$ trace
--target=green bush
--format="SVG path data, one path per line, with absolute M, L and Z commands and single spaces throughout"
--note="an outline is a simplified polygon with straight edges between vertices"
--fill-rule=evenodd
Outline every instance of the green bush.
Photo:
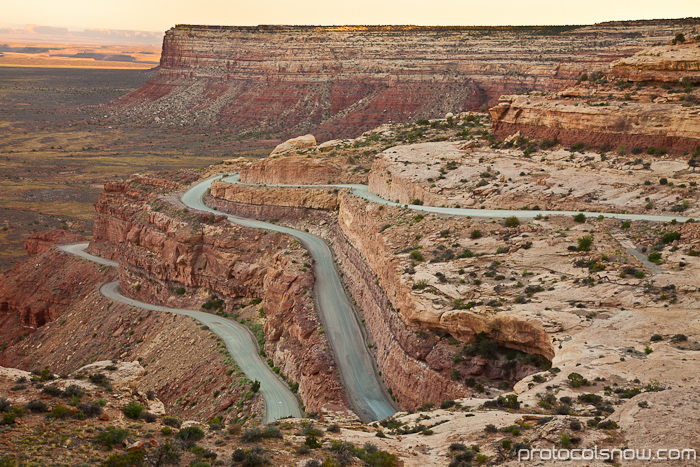
M 661 262 L 662 255 L 658 252 L 651 252 L 648 256 L 648 260 L 653 263 L 658 264 Z
M 504 221 L 504 226 L 510 228 L 516 227 L 520 225 L 520 223 L 519 219 L 515 216 L 509 216 L 511 217 L 507 217 Z
M 184 442 L 185 444 L 190 445 L 194 445 L 198 441 L 204 438 L 205 434 L 201 428 L 197 426 L 190 426 L 180 430 L 177 435 L 177 438 Z
M 32 400 L 26 404 L 25 408 L 30 411 L 37 413 L 47 412 L 48 408 L 47 404 L 42 401 L 38 400 Z
M 482 233 L 481 230 L 477 229 L 475 229 L 471 231 L 470 236 L 473 239 L 478 239 L 482 237 Z
M 578 238 L 578 249 L 581 251 L 589 251 L 591 246 L 593 242 L 593 238 L 590 234 L 580 238 Z
M 137 450 L 126 453 L 120 454 L 113 454 L 99 465 L 102 467 L 139 467 L 144 465 L 144 452 L 141 450 Z
M 576 388 L 587 385 L 588 383 L 587 379 L 586 379 L 581 375 L 577 373 L 573 372 L 568 375 L 568 377 L 569 383 L 571 387 Z
M 95 441 L 100 444 L 102 444 L 109 450 L 113 449 L 114 445 L 121 443 L 128 438 L 130 434 L 128 430 L 124 429 L 117 428 L 113 426 L 109 426 L 108 428 L 100 433 L 95 437 Z
M 586 221 L 586 216 L 582 213 L 580 213 L 573 216 L 573 220 L 578 223 L 585 223 Z
M 133 401 L 123 408 L 123 412 L 126 417 L 135 420 L 139 418 L 144 409 L 144 407 L 134 401 Z
M 678 232 L 667 232 L 662 235 L 661 239 L 664 244 L 666 244 L 671 243 L 675 241 L 680 240 L 681 236 L 682 235 Z
M 424 258 L 422 254 L 417 250 L 413 250 L 409 255 L 410 258 L 416 261 L 424 261 Z
M 175 417 L 169 416 L 165 417 L 164 417 L 162 421 L 164 425 L 179 429 L 181 426 L 181 421 Z
M 53 409 L 48 416 L 54 419 L 64 419 L 72 416 L 74 412 L 70 409 L 62 405 L 58 404 Z

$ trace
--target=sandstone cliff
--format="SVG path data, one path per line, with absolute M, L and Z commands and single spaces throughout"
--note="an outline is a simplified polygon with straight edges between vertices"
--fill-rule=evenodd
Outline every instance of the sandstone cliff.
M 655 148 L 678 154 L 692 152 L 700 143 L 700 116 L 697 105 L 700 96 L 692 84 L 700 81 L 700 71 L 697 64 L 700 59 L 700 50 L 695 43 L 690 45 L 662 46 L 648 49 L 633 56 L 613 62 L 607 75 L 591 75 L 591 79 L 581 81 L 579 85 L 545 97 L 538 95 L 501 96 L 498 105 L 490 109 L 495 134 L 503 138 L 518 133 L 531 138 L 557 140 L 563 144 L 583 143 L 610 149 Z M 656 88 L 658 83 L 664 83 L 664 87 Z M 633 89 L 631 82 L 637 83 Z
M 123 121 L 135 120 L 172 127 L 183 125 L 218 125 L 250 138 L 271 135 L 296 136 L 311 131 L 320 141 L 356 134 L 385 122 L 402 122 L 476 108 L 487 102 L 493 103 L 501 94 L 527 90 L 554 90 L 571 83 L 585 71 L 601 70 L 611 61 L 673 36 L 678 23 L 664 21 L 582 27 L 495 28 L 390 26 L 384 27 L 300 27 L 278 26 L 239 27 L 178 25 L 165 33 L 158 77 L 116 103 L 114 118 Z
M 338 258 L 339 268 L 365 323 L 368 339 L 374 350 L 382 377 L 399 404 L 406 409 L 416 409 L 426 402 L 439 403 L 445 400 L 462 397 L 470 391 L 462 382 L 453 380 L 452 374 L 455 345 L 439 335 L 451 335 L 463 342 L 473 341 L 478 333 L 483 332 L 499 344 L 512 348 L 540 354 L 551 360 L 554 354 L 546 334 L 539 323 L 510 314 L 501 314 L 493 317 L 464 310 L 449 310 L 435 308 L 430 301 L 412 293 L 411 286 L 400 276 L 402 267 L 381 233 L 380 208 L 341 191 L 338 196 L 339 216 L 319 209 L 309 209 L 307 199 L 294 194 L 297 189 L 236 186 L 230 198 L 216 198 L 228 194 L 227 183 L 221 182 L 208 201 L 221 210 L 243 216 L 274 217 L 299 228 L 308 226 L 328 240 Z M 465 373 L 494 379 L 508 379 L 508 374 L 495 362 L 476 357 L 465 364 Z M 246 204 L 246 200 L 255 198 L 260 190 L 264 190 L 265 203 Z M 534 369 L 525 365 L 512 375 L 518 379 Z M 308 192 L 324 193 L 321 187 Z
M 266 159 L 242 167 L 240 173 L 241 181 L 247 183 L 270 184 L 324 184 L 330 182 L 339 182 L 343 174 L 342 163 L 300 156 L 283 157 Z
M 284 190 L 286 196 L 280 197 L 279 193 L 275 187 L 268 188 L 257 186 L 249 186 L 234 184 L 218 181 L 214 181 L 211 186 L 211 195 L 215 198 L 223 199 L 232 202 L 253 205 L 271 205 L 302 208 L 330 210 L 338 209 L 338 190 L 333 188 L 320 189 L 314 188 L 288 188 Z
M 313 273 L 303 266 L 305 252 L 287 236 L 236 226 L 224 221 L 222 216 L 187 211 L 177 205 L 174 196 L 154 197 L 145 190 L 121 184 L 107 186 L 96 205 L 95 232 L 91 250 L 105 254 L 111 250 L 120 263 L 119 274 L 122 292 L 149 302 L 163 303 L 170 306 L 195 308 L 221 300 L 215 310 L 234 318 L 245 311 L 249 323 L 264 326 L 264 351 L 292 384 L 297 383 L 300 397 L 309 411 L 327 410 L 344 412 L 346 408 L 344 393 L 330 352 L 322 334 L 312 298 L 306 293 L 313 285 Z M 260 307 L 249 304 L 260 303 Z
M 65 230 L 52 230 L 54 231 L 42 232 L 32 235 L 24 242 L 24 248 L 29 256 L 34 256 L 45 251 L 58 244 L 64 244 L 78 242 L 84 238 L 80 235 L 71 233 Z
M 611 71 L 614 76 L 636 82 L 677 83 L 682 79 L 687 77 L 692 82 L 696 83 L 700 82 L 700 65 L 698 49 L 698 45 L 694 40 L 685 44 L 672 46 L 659 46 L 641 51 L 630 57 L 626 57 L 615 61 L 611 65 Z

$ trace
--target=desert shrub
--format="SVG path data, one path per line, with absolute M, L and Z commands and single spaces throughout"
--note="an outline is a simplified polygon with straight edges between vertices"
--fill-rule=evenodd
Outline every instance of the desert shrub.
M 495 425 L 491 424 L 487 424 L 484 429 L 485 432 L 488 433 L 497 433 L 498 431 L 497 427 Z
M 305 444 L 302 444 L 297 448 L 296 453 L 299 455 L 305 455 L 310 453 L 311 452 L 311 448 Z
M 680 240 L 681 236 L 682 235 L 678 232 L 667 232 L 662 235 L 661 240 L 662 242 L 666 244 L 671 243 L 677 240 Z
M 194 445 L 198 441 L 204 438 L 205 435 L 202 429 L 197 426 L 188 426 L 190 427 L 183 428 L 177 433 L 177 438 L 182 441 L 187 445 Z
M 12 409 L 12 405 L 9 400 L 8 400 L 4 398 L 0 398 L 0 412 L 6 412 Z
M 103 411 L 102 407 L 98 403 L 92 402 L 87 403 L 79 404 L 77 409 L 84 414 L 89 417 L 95 417 L 101 415 Z
M 597 424 L 597 428 L 602 429 L 617 429 L 618 427 L 617 423 L 615 421 L 611 420 L 607 420 L 600 422 Z
M 235 462 L 242 462 L 245 458 L 245 452 L 242 448 L 237 448 L 232 454 L 232 461 Z
M 326 431 L 330 433 L 340 433 L 341 431 L 340 427 L 336 424 L 333 424 L 329 426 Z
M 43 387 L 42 392 L 42 393 L 47 394 L 51 396 L 58 397 L 63 395 L 63 390 L 56 386 L 51 385 L 53 386 L 47 386 Z
M 71 398 L 76 397 L 83 397 L 81 396 L 85 393 L 84 392 L 80 387 L 74 384 L 73 385 L 69 385 L 64 391 L 63 396 Z
M 72 416 L 74 412 L 70 409 L 62 405 L 58 404 L 51 411 L 48 416 L 54 419 L 64 419 Z
M 140 417 L 146 422 L 148 423 L 152 423 L 156 421 L 157 419 L 157 417 L 153 414 L 149 412 L 142 412 Z
M 520 223 L 519 219 L 515 216 L 509 216 L 511 217 L 507 217 L 504 221 L 504 226 L 510 228 L 516 227 L 520 225 Z
M 165 417 L 164 417 L 162 421 L 164 425 L 179 429 L 181 426 L 181 421 L 175 417 L 169 416 Z
M 581 375 L 577 373 L 573 372 L 568 375 L 568 377 L 569 383 L 571 387 L 576 388 L 583 386 L 588 385 L 588 381 Z
M 579 420 L 578 420 L 575 419 L 570 422 L 570 428 L 575 431 L 579 431 L 582 430 L 582 425 Z
M 102 467 L 139 467 L 144 465 L 144 452 L 141 450 L 136 450 L 131 452 L 114 454 L 110 456 L 99 465 Z
M 582 213 L 580 213 L 573 216 L 573 220 L 578 223 L 585 223 L 586 221 L 586 216 Z
M 475 229 L 471 231 L 470 236 L 473 239 L 478 239 L 482 237 L 482 233 L 481 230 L 477 229 Z
M 414 250 L 410 252 L 409 257 L 414 260 L 417 261 L 424 261 L 424 258 L 420 251 L 416 250 Z
M 123 408 L 123 412 L 126 417 L 135 420 L 139 418 L 144 409 L 144 407 L 134 401 L 133 401 Z
M 322 465 L 320 461 L 316 459 L 309 459 L 304 465 L 304 467 L 322 467 Z
M 596 405 L 602 402 L 602 397 L 598 395 L 589 393 L 587 394 L 582 394 L 578 396 L 578 401 L 582 403 L 587 403 L 592 405 Z
M 651 252 L 648 256 L 648 260 L 653 263 L 658 264 L 661 262 L 662 255 L 661 254 L 661 253 L 654 251 L 656 252 Z
M 97 374 L 93 374 L 89 375 L 89 379 L 93 384 L 107 388 L 110 386 L 109 380 L 106 375 L 105 375 L 101 373 L 95 373 Z
M 455 402 L 454 400 L 446 400 L 441 403 L 440 408 L 444 410 L 454 407 L 456 403 Z
M 117 428 L 113 426 L 109 426 L 107 429 L 101 432 L 95 437 L 95 441 L 100 444 L 104 445 L 109 451 L 117 444 L 121 443 L 128 438 L 130 434 L 128 430 L 124 429 Z
M 577 239 L 578 243 L 578 250 L 583 251 L 589 251 L 591 246 L 593 242 L 593 237 L 590 235 L 586 235 Z
M 32 412 L 39 413 L 47 412 L 48 408 L 47 404 L 42 401 L 38 400 L 33 400 L 29 402 L 28 402 L 25 407 L 26 409 Z
M 311 449 L 317 449 L 321 447 L 322 446 L 321 444 L 315 436 L 311 435 L 307 436 L 306 436 L 304 444 L 308 446 Z

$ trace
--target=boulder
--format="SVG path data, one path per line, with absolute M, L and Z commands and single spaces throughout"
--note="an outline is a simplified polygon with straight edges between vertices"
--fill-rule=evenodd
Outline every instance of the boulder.
M 280 144 L 271 152 L 270 156 L 280 155 L 302 149 L 314 147 L 316 144 L 316 140 L 314 136 L 310 134 L 305 135 L 294 138 L 288 140 Z

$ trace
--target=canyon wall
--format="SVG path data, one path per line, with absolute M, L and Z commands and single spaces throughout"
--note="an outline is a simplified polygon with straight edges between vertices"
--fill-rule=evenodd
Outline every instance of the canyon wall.
M 398 260 L 380 232 L 381 226 L 377 215 L 378 205 L 370 204 L 343 191 L 338 194 L 339 210 L 338 218 L 333 214 L 306 208 L 304 199 L 295 197 L 295 189 L 285 188 L 268 189 L 259 187 L 239 186 L 232 192 L 225 189 L 223 181 L 211 195 L 221 194 L 222 198 L 211 197 L 209 202 L 223 211 L 243 216 L 257 215 L 261 218 L 274 217 L 300 228 L 308 225 L 314 233 L 327 239 L 337 257 L 339 269 L 363 319 L 369 342 L 374 348 L 375 357 L 383 379 L 402 408 L 414 410 L 427 402 L 436 403 L 465 396 L 469 390 L 451 377 L 453 351 L 447 344 L 448 339 L 439 335 L 451 335 L 464 342 L 472 341 L 477 333 L 483 332 L 502 345 L 527 352 L 540 354 L 551 360 L 553 351 L 546 334 L 537 323 L 522 320 L 504 314 L 494 318 L 486 318 L 466 310 L 438 311 L 430 308 L 412 293 L 410 285 L 401 279 Z M 466 367 L 468 373 L 497 379 L 505 375 L 497 364 L 475 357 Z M 269 190 L 268 205 L 249 205 L 241 202 L 261 190 Z M 523 367 L 515 377 L 521 377 L 534 369 Z M 306 224 L 302 219 L 312 218 L 313 222 Z M 309 191 L 323 193 L 324 188 Z M 297 199 L 299 206 L 291 206 Z M 233 192 L 230 200 L 225 196 Z
M 132 184 L 111 184 L 100 196 L 96 208 L 95 228 L 91 251 L 102 253 L 112 250 L 111 256 L 119 260 L 120 289 L 123 293 L 148 302 L 195 309 L 212 300 L 223 299 L 220 311 L 229 314 L 238 313 L 256 299 L 260 299 L 260 313 L 257 306 L 252 306 L 250 320 L 264 325 L 264 350 L 285 377 L 298 384 L 298 391 L 308 411 L 319 412 L 323 410 L 345 412 L 347 408 L 343 389 L 325 338 L 319 332 L 320 324 L 315 312 L 313 300 L 306 292 L 312 288 L 314 279 L 311 271 L 303 266 L 305 250 L 287 236 L 233 225 L 218 216 L 175 207 L 168 202 L 170 197 L 150 197 L 146 189 L 133 189 Z
M 518 133 L 531 138 L 557 140 L 564 145 L 582 143 L 611 149 L 626 148 L 661 148 L 672 154 L 691 153 L 700 143 L 700 113 L 697 106 L 700 99 L 697 84 L 700 80 L 700 49 L 695 42 L 689 44 L 660 46 L 644 50 L 633 56 L 618 60 L 612 63 L 608 72 L 601 78 L 581 81 L 577 86 L 544 96 L 538 95 L 509 95 L 500 97 L 498 105 L 490 109 L 495 134 L 503 138 Z
M 165 33 L 158 77 L 110 105 L 111 118 L 121 122 L 134 121 L 168 127 L 217 125 L 250 138 L 277 136 L 297 136 L 311 131 L 320 141 L 357 134 L 386 122 L 400 122 L 432 117 L 479 107 L 485 103 L 494 103 L 500 94 L 532 90 L 545 91 L 557 89 L 571 83 L 585 71 L 603 70 L 610 61 L 630 55 L 645 46 L 670 40 L 680 27 L 695 23 L 691 20 L 669 20 L 575 27 L 470 27 L 362 26 L 328 27 L 259 26 L 255 27 L 178 25 Z

